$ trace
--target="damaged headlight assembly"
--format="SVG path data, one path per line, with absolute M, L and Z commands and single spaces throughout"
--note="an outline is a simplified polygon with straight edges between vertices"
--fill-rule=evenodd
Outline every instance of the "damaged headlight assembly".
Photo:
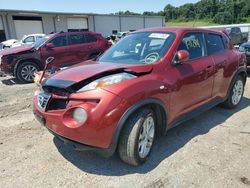
M 96 80 L 86 85 L 79 90 L 77 91 L 79 92 L 83 92 L 91 90 L 94 90 L 102 87 L 111 85 L 115 84 L 128 80 L 135 78 L 136 78 L 136 76 L 128 73 L 123 72 L 125 73 L 119 73 L 103 77 Z

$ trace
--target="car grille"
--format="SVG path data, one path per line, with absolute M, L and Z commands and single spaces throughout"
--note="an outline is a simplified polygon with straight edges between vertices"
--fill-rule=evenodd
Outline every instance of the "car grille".
M 64 99 L 51 99 L 47 106 L 47 110 L 55 110 L 66 109 L 68 102 L 68 100 Z
M 37 95 L 37 100 L 38 106 L 42 111 L 46 111 L 46 108 L 49 101 L 51 97 L 51 95 L 44 92 L 40 92 L 42 93 L 39 93 L 38 97 Z

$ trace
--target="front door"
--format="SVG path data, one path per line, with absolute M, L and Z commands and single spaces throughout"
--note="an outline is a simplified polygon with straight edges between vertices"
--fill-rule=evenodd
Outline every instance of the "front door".
M 58 67 L 62 67 L 71 64 L 72 59 L 71 58 L 66 35 L 62 35 L 51 39 L 47 44 L 50 43 L 54 46 L 53 47 L 49 47 L 45 45 L 41 48 L 41 53 L 42 61 L 44 61 L 45 62 L 48 57 L 54 57 L 55 59 L 55 60 L 52 65 Z
M 190 60 L 182 64 L 177 65 L 173 66 L 171 72 L 179 76 L 175 78 L 175 85 L 177 86 L 174 91 L 171 95 L 170 106 L 171 114 L 172 118 L 182 115 L 189 112 L 211 99 L 214 77 L 213 79 L 214 69 L 214 63 L 212 57 L 208 57 L 206 54 L 204 35 L 203 33 L 186 33 L 183 38 L 177 50 L 185 50 L 189 52 L 190 56 Z

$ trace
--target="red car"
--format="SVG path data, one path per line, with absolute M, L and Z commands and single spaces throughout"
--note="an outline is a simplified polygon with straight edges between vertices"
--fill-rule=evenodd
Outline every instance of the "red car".
M 111 44 L 104 38 L 100 34 L 91 32 L 61 32 L 59 33 L 53 34 L 45 37 L 39 40 L 32 45 L 13 48 L 0 51 L 0 67 L 3 72 L 7 73 L 12 74 L 20 81 L 26 83 L 33 82 L 34 72 L 38 71 L 43 69 L 45 60 L 52 55 L 56 60 L 53 64 L 53 66 L 62 67 L 82 62 L 95 57 L 99 54 L 104 52 Z
M 229 108 L 234 108 L 239 105 L 242 98 L 247 77 L 246 70 L 246 58 L 244 54 L 234 49 L 227 35 L 222 32 L 193 28 L 156 28 L 137 31 L 129 35 L 108 50 L 96 61 L 88 61 L 59 72 L 45 80 L 39 90 L 35 92 L 33 102 L 35 116 L 48 130 L 65 143 L 72 145 L 77 150 L 94 150 L 105 156 L 111 156 L 117 149 L 122 160 L 132 165 L 138 165 L 148 159 L 153 144 L 157 136 L 163 135 L 171 128 L 219 104 Z

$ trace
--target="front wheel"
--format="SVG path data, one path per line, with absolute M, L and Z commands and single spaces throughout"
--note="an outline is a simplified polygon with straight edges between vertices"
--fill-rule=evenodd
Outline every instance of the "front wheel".
M 156 118 L 152 109 L 148 108 L 143 108 L 131 116 L 126 123 L 123 131 L 122 131 L 120 139 L 118 148 L 120 157 L 123 161 L 131 165 L 137 166 L 145 162 L 147 159 L 150 153 L 155 139 L 156 125 Z
M 32 62 L 21 62 L 20 65 L 18 65 L 16 72 L 16 76 L 19 81 L 23 83 L 30 83 L 34 81 L 34 73 L 38 71 L 39 70 L 39 66 L 36 63 Z
M 223 104 L 224 107 L 232 109 L 233 108 L 237 107 L 241 101 L 243 96 L 244 90 L 245 81 L 244 80 L 242 76 L 238 76 L 234 81 L 232 87 L 230 89 L 228 97 L 224 103 Z

